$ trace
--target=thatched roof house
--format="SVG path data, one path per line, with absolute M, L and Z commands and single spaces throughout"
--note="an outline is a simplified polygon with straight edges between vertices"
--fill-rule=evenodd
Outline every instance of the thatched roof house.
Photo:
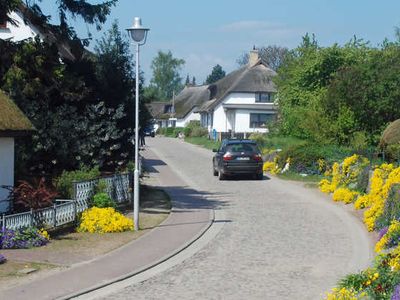
M 8 199 L 9 190 L 2 188 L 2 186 L 10 187 L 14 186 L 14 138 L 30 134 L 35 128 L 24 114 L 4 92 L 0 90 L 0 200 Z M 0 213 L 7 212 L 10 208 L 10 203 L 6 201 L 0 201 Z

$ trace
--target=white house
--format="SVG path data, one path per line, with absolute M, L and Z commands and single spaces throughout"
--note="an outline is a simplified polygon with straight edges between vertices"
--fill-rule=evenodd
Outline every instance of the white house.
M 208 87 L 210 94 L 209 100 L 202 105 L 198 110 L 201 115 L 201 122 L 202 126 L 207 127 L 209 131 L 242 133 L 263 132 L 268 132 L 267 126 L 268 122 L 275 120 L 277 112 L 277 107 L 275 102 L 276 88 L 271 79 L 277 74 L 271 69 L 259 58 L 257 50 L 251 50 L 249 58 L 249 63 L 237 70 L 230 73 L 223 78 Z
M 52 27 L 52 26 L 44 22 L 29 9 L 24 5 L 20 4 L 18 10 L 10 13 L 9 17 L 13 20 L 15 24 L 6 21 L 4 16 L 2 16 L 0 11 L 0 40 L 6 40 L 14 42 L 18 42 L 38 36 L 42 40 L 44 40 L 50 43 L 56 43 L 60 56 L 65 59 L 72 60 L 76 59 L 74 54 L 72 53 L 70 45 L 66 42 L 60 43 L 56 32 Z
M 8 212 L 10 205 L 8 200 L 9 190 L 5 187 L 14 187 L 14 138 L 28 135 L 35 129 L 31 123 L 18 107 L 13 103 L 5 93 L 0 90 L 0 213 Z

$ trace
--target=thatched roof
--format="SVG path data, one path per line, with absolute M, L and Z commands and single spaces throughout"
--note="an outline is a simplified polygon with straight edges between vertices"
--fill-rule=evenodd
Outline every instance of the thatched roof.
M 248 64 L 230 73 L 226 76 L 208 87 L 210 91 L 210 100 L 213 102 L 205 102 L 202 107 L 200 107 L 199 111 L 209 111 L 216 107 L 229 93 L 238 92 L 256 93 L 259 92 L 276 92 L 276 88 L 272 80 L 272 79 L 277 73 L 271 69 L 260 59 L 253 65 Z
M 380 146 L 384 148 L 389 145 L 398 144 L 400 143 L 400 119 L 398 119 L 389 124 L 382 134 L 380 142 Z
M 210 92 L 207 85 L 200 86 L 186 86 L 177 96 L 174 102 L 175 110 L 175 118 L 183 118 L 191 111 L 195 108 L 200 106 L 204 103 L 209 100 Z
M 15 104 L 4 92 L 0 90 L 0 136 L 4 137 L 8 137 L 19 136 L 28 134 L 35 129 L 33 125 L 23 113 Z

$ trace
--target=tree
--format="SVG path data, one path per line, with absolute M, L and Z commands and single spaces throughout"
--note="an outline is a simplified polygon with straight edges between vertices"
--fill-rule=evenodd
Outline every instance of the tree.
M 226 73 L 225 72 L 219 64 L 217 64 L 217 65 L 213 67 L 211 74 L 206 78 L 206 84 L 211 84 L 215 82 L 224 77 L 225 77 Z
M 111 7 L 115 5 L 118 0 L 110 0 L 95 4 L 91 4 L 85 0 L 57 0 L 58 8 L 59 24 L 53 24 L 51 25 L 55 32 L 59 32 L 64 37 L 72 38 L 76 37 L 76 33 L 69 24 L 68 19 L 68 14 L 74 19 L 77 17 L 81 17 L 86 24 L 95 24 L 97 29 L 101 30 L 101 25 L 105 23 L 107 17 L 111 11 Z M 5 12 L 7 15 L 6 20 L 14 23 L 14 20 L 10 19 L 8 15 L 11 11 L 18 9 L 28 9 L 27 13 L 32 14 L 34 22 L 41 25 L 49 23 L 50 17 L 44 15 L 40 7 L 41 0 L 31 0 L 29 1 L 15 0 L 0 1 L 0 12 Z
M 196 79 L 194 75 L 192 78 L 192 85 L 195 86 L 196 84 Z
M 158 90 L 162 100 L 167 100 L 171 99 L 174 92 L 177 94 L 182 88 L 182 79 L 179 74 L 179 70 L 180 71 L 185 62 L 183 59 L 174 58 L 171 51 L 166 52 L 158 51 L 157 56 L 152 60 L 151 67 L 153 74 L 150 85 Z
M 285 59 L 286 56 L 289 52 L 288 48 L 274 45 L 269 45 L 271 46 L 261 47 L 259 50 L 259 55 L 264 63 L 266 64 L 272 69 L 276 71 L 282 64 Z M 244 53 L 236 60 L 240 67 L 248 63 L 249 59 L 249 55 L 248 53 Z
M 186 81 L 185 82 L 185 86 L 189 86 L 190 85 L 190 81 L 189 74 L 187 74 Z

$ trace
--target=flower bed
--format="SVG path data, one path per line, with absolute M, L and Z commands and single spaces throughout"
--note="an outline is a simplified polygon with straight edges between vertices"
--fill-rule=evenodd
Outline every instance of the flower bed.
M 134 228 L 133 221 L 120 213 L 116 212 L 114 208 L 109 207 L 105 208 L 93 207 L 83 212 L 80 224 L 78 228 L 78 232 L 101 233 L 121 232 L 135 229 Z
M 33 227 L 27 227 L 29 228 L 24 228 L 16 230 L 6 229 L 0 231 L 0 249 L 23 249 L 27 248 L 38 247 L 46 245 L 49 241 L 49 237 L 48 233 L 44 230 L 39 230 Z

